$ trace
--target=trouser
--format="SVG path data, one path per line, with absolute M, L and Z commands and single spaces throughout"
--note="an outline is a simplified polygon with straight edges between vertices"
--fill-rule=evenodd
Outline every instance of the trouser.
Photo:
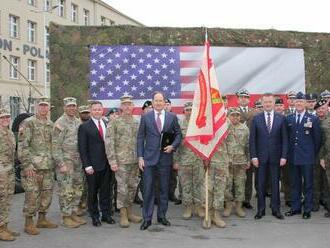
M 250 202 L 252 197 L 253 187 L 253 171 L 254 169 L 252 165 L 251 165 L 249 169 L 246 170 L 246 176 L 245 189 L 245 193 L 244 202 Z
M 321 193 L 324 192 L 325 187 L 326 173 L 324 169 L 318 163 L 313 166 L 313 205 L 319 205 L 319 202 L 321 198 Z
M 177 187 L 178 180 L 177 179 L 178 173 L 176 169 L 175 171 L 172 167 L 170 171 L 170 175 L 169 192 L 169 197 L 174 197 L 175 195 L 175 191 Z
M 245 192 L 246 172 L 246 164 L 234 164 L 230 163 L 229 166 L 229 175 L 227 179 L 227 182 L 225 196 L 225 201 L 236 201 L 243 202 L 245 198 Z
M 14 171 L 12 168 L 12 170 L 4 172 L 0 172 L 0 226 L 2 226 L 8 223 L 9 221 L 9 215 L 11 204 L 11 203 L 15 188 L 15 178 Z
M 291 195 L 290 191 L 291 187 L 290 182 L 290 168 L 291 168 L 289 164 L 287 164 L 281 168 L 281 185 L 284 195 L 284 199 L 286 202 L 290 202 L 291 200 Z

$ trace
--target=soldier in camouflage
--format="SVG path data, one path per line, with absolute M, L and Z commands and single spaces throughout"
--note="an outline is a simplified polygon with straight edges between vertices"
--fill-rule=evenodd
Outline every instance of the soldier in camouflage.
M 76 99 L 72 97 L 63 98 L 64 106 L 64 114 L 58 118 L 54 125 L 52 142 L 53 146 L 53 157 L 56 163 L 56 172 L 59 189 L 59 200 L 60 208 L 63 218 L 63 226 L 70 228 L 76 228 L 81 225 L 86 224 L 85 220 L 77 215 L 79 205 L 83 189 L 83 173 L 78 150 L 78 140 L 77 135 L 79 126 L 82 122 L 76 117 L 77 111 L 77 106 Z
M 13 134 L 9 127 L 11 119 L 9 113 L 4 109 L 0 109 L 0 240 L 5 241 L 11 241 L 15 240 L 15 236 L 20 234 L 12 231 L 8 228 L 9 218 L 9 212 L 10 210 L 12 197 L 14 193 L 15 185 L 15 178 L 13 164 L 14 166 L 15 139 Z
M 49 118 L 50 102 L 48 98 L 44 97 L 37 99 L 37 111 L 36 115 L 24 120 L 20 127 L 19 133 L 18 152 L 18 156 L 21 162 L 22 169 L 21 171 L 22 185 L 25 191 L 25 200 L 23 210 L 26 219 L 24 231 L 28 234 L 33 235 L 38 235 L 39 231 L 38 228 L 56 228 L 57 225 L 49 221 L 46 217 L 47 212 L 51 204 L 52 200 L 54 181 L 54 167 L 52 157 L 52 136 L 53 122 Z M 33 218 L 38 212 L 38 218 L 37 225 L 34 224 Z
M 249 150 L 249 131 L 248 127 L 244 124 L 240 123 L 240 110 L 237 108 L 229 108 L 228 113 L 228 117 L 230 121 L 229 131 L 226 143 L 227 143 L 230 163 L 229 164 L 229 176 L 227 180 L 227 186 L 225 196 L 225 209 L 222 215 L 226 217 L 231 216 L 232 208 L 235 205 L 236 214 L 240 217 L 245 217 L 246 214 L 242 208 L 242 203 L 245 198 L 245 192 L 246 170 L 250 167 Z
M 192 216 L 193 209 L 197 210 L 200 216 L 202 212 L 201 206 L 201 189 L 203 182 L 203 164 L 201 159 L 196 155 L 188 148 L 182 144 L 181 144 L 174 155 L 174 167 L 179 170 L 179 178 L 182 188 L 182 202 L 184 209 L 183 216 L 182 214 L 183 219 L 190 219 Z M 180 125 L 183 137 L 184 138 L 186 134 L 188 126 L 192 108 L 192 102 L 187 102 L 184 106 L 184 113 L 185 117 L 180 123 Z
M 134 105 L 131 96 L 124 96 L 120 98 L 121 104 L 122 115 L 117 118 L 112 120 L 109 125 L 106 133 L 105 144 L 107 157 L 112 171 L 114 171 L 117 182 L 117 206 L 120 210 L 120 227 L 129 227 L 129 222 L 138 223 L 142 221 L 142 218 L 133 214 L 132 207 L 138 182 L 139 167 L 137 162 L 136 143 L 137 132 L 139 123 L 133 118 L 132 113 Z

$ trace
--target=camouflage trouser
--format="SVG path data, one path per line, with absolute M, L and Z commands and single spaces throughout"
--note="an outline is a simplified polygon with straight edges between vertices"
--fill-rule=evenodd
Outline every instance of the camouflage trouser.
M 229 166 L 229 175 L 227 181 L 227 185 L 225 195 L 225 201 L 236 201 L 243 202 L 245 198 L 245 192 L 246 172 L 246 164 L 234 164 L 230 163 Z
M 195 163 L 184 165 L 180 165 L 179 176 L 180 182 L 182 189 L 182 202 L 184 206 L 192 205 L 193 204 L 197 205 L 201 205 L 201 189 L 203 182 L 203 166 L 201 162 L 196 161 Z
M 81 198 L 79 204 L 79 206 L 83 206 L 83 205 L 87 206 L 87 192 L 88 188 L 86 176 L 83 172 L 83 188 Z
M 321 197 L 321 193 L 325 192 L 324 191 L 325 185 L 325 180 L 326 174 L 324 169 L 318 163 L 313 166 L 313 205 L 319 206 L 319 201 Z
M 226 163 L 219 163 L 211 162 L 209 170 L 208 179 L 208 194 L 209 202 L 208 200 L 209 208 L 209 209 L 213 208 L 217 210 L 219 210 L 223 209 L 224 205 L 224 200 L 226 187 L 226 183 L 228 175 L 228 164 Z M 202 181 L 204 181 L 201 192 L 204 205 L 205 207 L 205 196 L 206 198 L 205 189 L 205 179 Z
M 23 213 L 27 216 L 35 216 L 37 212 L 46 213 L 50 206 L 52 201 L 53 190 L 54 182 L 54 170 L 36 170 L 36 177 L 29 177 L 25 175 L 26 173 L 23 169 L 21 173 L 22 185 L 25 191 L 25 200 L 23 209 Z
M 3 225 L 8 223 L 9 221 L 9 214 L 11 203 L 12 197 L 14 193 L 15 187 L 15 179 L 14 172 L 15 171 L 12 170 L 5 172 L 0 172 L 0 226 L 4 226 Z
M 69 216 L 78 209 L 82 194 L 84 185 L 84 181 L 83 180 L 84 176 L 82 168 L 80 162 L 66 161 L 65 163 L 69 168 L 69 172 L 65 173 L 60 173 L 57 168 L 57 178 L 59 189 L 58 187 L 59 199 L 60 209 L 63 216 Z
M 178 173 L 176 169 L 175 171 L 172 167 L 170 173 L 169 191 L 169 197 L 173 197 L 175 196 L 175 192 L 177 187 L 178 179 L 177 181 Z
M 139 172 L 139 168 L 137 164 L 133 164 L 120 164 L 118 165 L 118 169 L 115 173 L 115 175 L 117 182 L 117 208 L 129 207 L 132 206 L 134 199 L 139 178 L 138 179 Z
M 327 162 L 326 160 L 326 169 L 324 173 L 325 174 L 324 181 L 324 199 L 326 203 L 326 210 L 330 212 L 330 158 Z

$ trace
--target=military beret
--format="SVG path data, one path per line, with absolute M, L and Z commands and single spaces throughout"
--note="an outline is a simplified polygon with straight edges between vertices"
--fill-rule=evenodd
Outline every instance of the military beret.
M 133 103 L 133 97 L 131 96 L 122 96 L 120 99 L 121 103 Z
M 242 89 L 238 91 L 237 90 L 236 95 L 240 97 L 241 96 L 250 97 L 249 93 L 246 89 Z
M 294 91 L 290 91 L 287 95 L 287 97 L 291 99 L 295 99 L 296 97 L 296 93 Z
M 229 116 L 233 114 L 237 114 L 241 115 L 240 109 L 236 107 L 232 107 L 228 109 L 227 115 Z
M 119 111 L 119 109 L 117 108 L 110 108 L 110 111 L 109 109 L 108 115 L 115 113 L 118 113 Z
M 78 109 L 79 113 L 89 113 L 90 111 L 89 106 L 87 105 L 81 105 L 81 107 L 80 105 Z
M 319 99 L 316 103 L 314 107 L 314 111 L 315 110 L 322 106 L 327 104 L 327 100 L 325 99 L 321 99 L 323 98 Z
M 5 109 L 1 108 L 3 109 L 0 109 L 0 118 L 5 117 L 10 117 L 11 116 L 9 112 Z
M 227 96 L 226 95 L 222 95 L 222 99 L 225 100 L 227 100 Z
M 169 98 L 166 98 L 165 101 L 165 103 L 167 103 L 171 104 L 171 102 Z
M 41 96 L 43 97 L 36 98 L 36 104 L 39 105 L 43 104 L 50 105 L 50 98 L 49 98 L 45 96 Z
M 150 100 L 146 100 L 148 101 L 145 101 L 142 107 L 142 111 L 143 110 L 148 107 L 151 106 L 152 106 L 152 102 Z
M 257 107 L 262 107 L 262 104 L 260 99 L 256 100 L 254 104 L 256 108 Z
M 284 104 L 283 99 L 281 98 L 276 98 L 275 100 L 275 104 Z
M 321 98 L 330 98 L 330 92 L 328 90 L 324 90 L 326 91 L 323 91 L 320 95 Z
M 313 93 L 310 93 L 306 94 L 306 100 L 309 101 L 313 101 L 317 100 L 317 96 L 318 98 L 317 94 Z
M 184 105 L 184 109 L 186 110 L 187 109 L 192 109 L 193 104 L 190 100 L 188 103 L 187 101 Z
M 305 94 L 301 92 L 298 92 L 296 95 L 296 99 L 299 100 L 305 100 L 306 98 Z
M 77 105 L 77 101 L 76 98 L 72 97 L 67 97 L 63 99 L 64 106 L 73 105 Z

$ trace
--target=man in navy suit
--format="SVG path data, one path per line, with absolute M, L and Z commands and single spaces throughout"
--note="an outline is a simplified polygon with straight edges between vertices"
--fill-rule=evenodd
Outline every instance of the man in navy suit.
M 318 117 L 314 116 L 306 111 L 306 101 L 304 93 L 299 92 L 296 96 L 295 104 L 296 112 L 293 114 L 287 116 L 287 126 L 289 137 L 289 156 L 288 154 L 289 163 L 292 167 L 291 172 L 292 187 L 291 191 L 292 205 L 290 211 L 286 212 L 286 216 L 292 216 L 297 214 L 301 214 L 302 202 L 301 204 L 302 196 L 302 180 L 303 178 L 304 190 L 304 206 L 303 219 L 310 219 L 313 203 L 313 166 L 315 163 L 315 157 L 319 150 L 321 133 Z
M 168 207 L 169 178 L 171 167 L 173 163 L 173 153 L 179 145 L 181 141 L 181 130 L 176 115 L 170 112 L 165 112 L 165 97 L 163 93 L 159 92 L 154 92 L 152 103 L 154 110 L 142 115 L 138 132 L 137 141 L 137 152 L 139 160 L 139 168 L 143 171 L 144 189 L 143 198 L 144 202 L 142 211 L 144 220 L 140 228 L 142 230 L 146 230 L 151 224 L 154 206 L 154 199 L 155 195 L 154 188 L 155 176 L 159 174 L 160 196 L 157 212 L 157 222 L 169 227 L 170 223 L 166 218 L 166 214 Z M 162 149 L 161 146 L 161 137 L 166 134 L 170 134 L 174 137 L 173 142 Z
M 250 154 L 252 163 L 257 169 L 257 177 L 258 185 L 257 189 L 258 199 L 258 210 L 255 219 L 261 219 L 265 214 L 265 196 L 266 176 L 267 168 L 269 168 L 271 175 L 271 187 L 272 191 L 271 200 L 272 215 L 279 219 L 283 219 L 284 218 L 280 211 L 280 199 L 279 186 L 280 168 L 286 164 L 288 147 L 288 137 L 285 122 L 285 117 L 282 115 L 274 111 L 275 103 L 275 99 L 273 95 L 269 93 L 265 93 L 262 98 L 262 103 L 264 111 L 254 116 L 252 122 L 250 129 Z

